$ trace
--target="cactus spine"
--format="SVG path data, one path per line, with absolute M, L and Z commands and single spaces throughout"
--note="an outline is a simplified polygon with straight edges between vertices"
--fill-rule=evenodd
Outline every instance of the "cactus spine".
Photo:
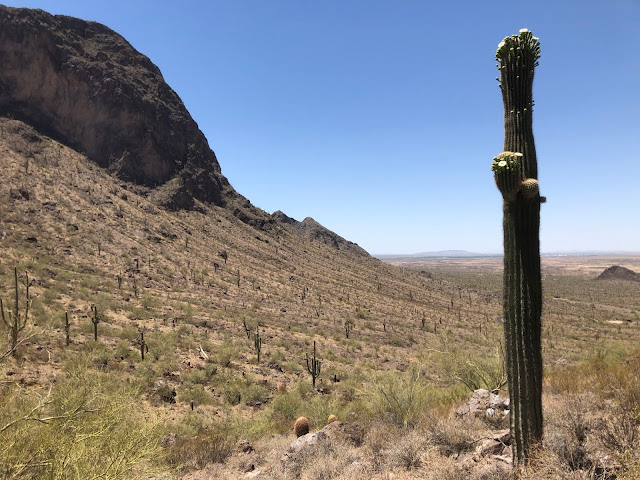
M 496 54 L 498 64 L 504 108 L 504 123 L 505 127 L 504 152 L 495 158 L 492 167 L 496 183 L 503 197 L 504 267 L 503 305 L 508 383 L 511 402 L 511 429 L 514 440 L 513 455 L 515 464 L 526 464 L 533 448 L 541 443 L 543 430 L 541 397 L 542 387 L 541 316 L 542 300 L 539 245 L 540 203 L 545 200 L 539 196 L 537 164 L 532 125 L 532 88 L 534 73 L 540 54 L 540 46 L 537 38 L 524 28 L 519 34 L 507 37 L 499 44 Z
M 321 367 L 321 361 L 316 359 L 316 342 L 314 341 L 313 359 L 310 361 L 308 355 L 306 355 L 306 363 L 308 371 L 312 377 L 312 383 L 314 389 L 316 385 L 316 378 L 320 375 Z

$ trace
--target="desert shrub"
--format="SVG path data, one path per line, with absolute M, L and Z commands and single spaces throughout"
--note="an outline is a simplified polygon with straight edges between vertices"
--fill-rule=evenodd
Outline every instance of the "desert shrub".
M 470 358 L 469 351 L 462 348 L 454 342 L 443 342 L 443 348 L 434 364 L 439 366 L 439 372 L 442 377 L 451 379 L 463 383 L 471 392 L 481 388 L 491 391 L 502 388 L 507 382 L 504 354 L 504 350 L 501 339 L 495 334 L 485 350 L 477 353 Z
M 217 349 L 215 359 L 218 364 L 226 367 L 230 365 L 232 360 L 238 357 L 241 347 L 237 345 L 231 340 L 227 338 Z
M 414 365 L 405 372 L 386 372 L 373 374 L 366 384 L 364 393 L 362 397 L 365 408 L 372 417 L 382 418 L 386 421 L 405 428 L 415 426 L 429 408 L 433 398 L 432 387 L 423 377 L 422 370 L 419 366 Z
M 469 429 L 468 425 L 462 425 L 456 422 L 446 421 L 441 420 L 433 423 L 430 427 L 427 435 L 429 442 L 438 447 L 439 453 L 444 456 L 451 456 L 472 450 L 476 445 Z
M 365 443 L 369 454 L 371 458 L 371 462 L 375 471 L 381 471 L 383 467 L 387 462 L 385 454 L 385 451 L 397 432 L 393 431 L 391 426 L 382 422 L 374 422 L 369 428 L 366 434 Z
M 256 383 L 254 378 L 250 375 L 246 375 L 240 378 L 231 372 L 227 371 L 214 377 L 214 383 L 216 391 L 220 393 L 227 404 L 232 405 L 237 405 L 241 403 L 248 404 L 262 400 L 268 396 L 268 387 L 264 384 L 260 384 Z
M 142 297 L 142 298 L 140 303 L 145 310 L 156 310 L 162 306 L 162 303 L 160 299 L 151 295 L 147 294 Z
M 269 414 L 277 430 L 283 432 L 290 429 L 293 421 L 300 416 L 302 416 L 306 403 L 298 391 L 294 390 L 281 393 L 275 396 L 269 404 Z
M 546 439 L 546 447 L 557 456 L 557 461 L 566 469 L 572 471 L 580 470 L 587 471 L 593 466 L 593 460 L 587 447 L 588 438 L 592 431 L 594 426 L 589 414 L 597 407 L 599 400 L 595 394 L 582 394 L 578 396 L 565 397 L 564 402 L 549 414 L 547 421 L 549 432 Z
M 308 419 L 312 429 L 320 426 L 324 426 L 329 415 L 333 414 L 341 418 L 346 418 L 346 412 L 350 405 L 340 405 L 337 400 L 328 395 L 314 395 L 310 388 L 310 382 L 303 381 L 296 384 L 289 390 L 281 392 L 275 395 L 268 405 L 265 414 L 275 430 L 283 433 L 291 430 L 294 421 L 299 417 L 303 416 Z
M 0 408 L 0 475 L 4 478 L 29 479 L 76 479 L 101 478 L 110 480 L 147 478 L 158 469 L 152 465 L 162 455 L 159 445 L 160 433 L 157 422 L 147 420 L 145 414 L 138 408 L 139 402 L 135 391 L 104 374 L 78 369 L 66 379 L 60 381 L 53 387 L 39 391 L 26 391 L 14 385 L 3 385 L 1 393 L 4 400 Z
M 195 384 L 178 390 L 178 401 L 184 402 L 188 403 L 192 401 L 197 405 L 209 405 L 214 403 L 214 400 L 210 393 L 205 390 L 204 386 L 199 384 Z
M 237 438 L 236 433 L 224 424 L 219 424 L 215 425 L 210 425 L 201 429 L 195 436 L 185 435 L 179 435 L 176 440 L 175 444 L 167 448 L 166 455 L 166 460 L 169 465 L 173 467 L 179 467 L 184 469 L 191 468 L 202 468 L 209 463 L 219 463 L 223 462 L 232 454 Z
M 121 340 L 116 343 L 115 350 L 113 354 L 113 358 L 119 358 L 128 359 L 130 356 L 133 357 L 134 352 L 131 347 L 131 342 L 123 340 Z
M 135 340 L 139 335 L 139 329 L 132 325 L 125 325 L 119 331 L 118 335 L 121 339 L 131 341 Z
M 390 459 L 392 464 L 407 470 L 411 470 L 421 466 L 421 453 L 424 448 L 424 440 L 420 434 L 416 431 L 412 431 L 407 435 L 403 435 L 394 443 L 390 453 Z

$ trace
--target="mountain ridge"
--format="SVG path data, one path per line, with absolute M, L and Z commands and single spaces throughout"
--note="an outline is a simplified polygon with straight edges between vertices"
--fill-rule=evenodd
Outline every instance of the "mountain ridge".
M 157 205 L 167 209 L 203 211 L 202 203 L 224 207 L 244 223 L 261 230 L 273 228 L 275 220 L 266 212 L 256 207 L 246 198 L 234 190 L 222 172 L 218 159 L 177 93 L 166 83 L 159 68 L 118 33 L 99 23 L 62 15 L 52 15 L 42 10 L 0 6 L 0 105 L 0 114 L 23 121 L 42 133 L 86 155 L 100 166 L 118 178 L 144 187 L 149 198 Z M 347 241 L 326 229 L 324 237 L 337 239 L 335 245 L 348 245 Z

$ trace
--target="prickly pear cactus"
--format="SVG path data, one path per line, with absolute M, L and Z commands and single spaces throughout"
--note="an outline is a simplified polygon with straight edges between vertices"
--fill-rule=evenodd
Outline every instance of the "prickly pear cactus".
M 542 388 L 541 323 L 542 300 L 539 245 L 540 203 L 537 164 L 532 125 L 532 88 L 534 73 L 540 54 L 539 40 L 526 29 L 517 34 L 507 37 L 499 44 L 496 54 L 500 75 L 499 79 L 503 97 L 505 134 L 503 152 L 494 159 L 492 166 L 496 183 L 503 197 L 504 269 L 503 315 L 509 392 L 511 400 L 511 429 L 514 440 L 513 455 L 516 464 L 526 464 L 533 448 L 541 443 L 543 433 L 541 396 Z

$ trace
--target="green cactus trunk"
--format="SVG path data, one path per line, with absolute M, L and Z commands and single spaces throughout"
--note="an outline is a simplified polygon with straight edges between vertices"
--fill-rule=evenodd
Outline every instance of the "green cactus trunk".
M 527 463 L 533 449 L 541 444 L 543 432 L 542 399 L 541 313 L 542 305 L 539 235 L 541 198 L 538 191 L 537 164 L 532 125 L 532 87 L 535 68 L 540 51 L 537 39 L 523 29 L 520 34 L 505 38 L 495 55 L 499 63 L 501 87 L 504 106 L 505 137 L 503 153 L 494 159 L 493 168 L 497 185 L 503 195 L 504 267 L 503 307 L 506 359 L 511 408 L 511 430 L 514 441 L 513 454 L 515 463 L 521 465 Z

